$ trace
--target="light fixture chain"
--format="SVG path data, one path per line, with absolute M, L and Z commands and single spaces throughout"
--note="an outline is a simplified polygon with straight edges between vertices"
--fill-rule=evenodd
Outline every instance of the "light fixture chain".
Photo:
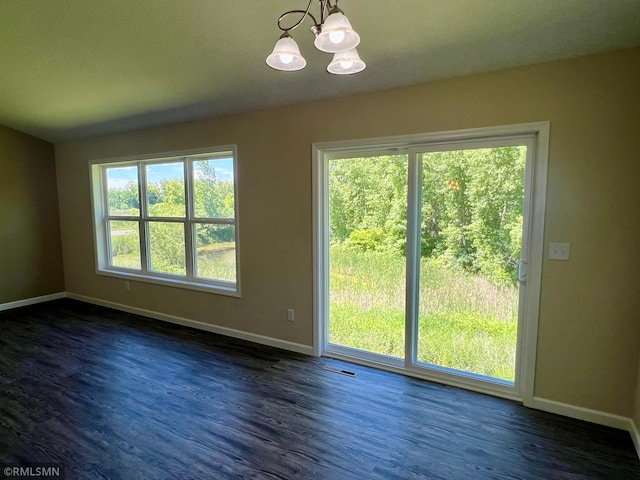
M 319 25 L 318 24 L 315 18 L 310 12 L 311 5 L 314 0 L 309 0 L 306 10 L 291 10 L 284 13 L 279 17 L 277 22 L 279 29 L 285 32 L 288 32 L 298 27 L 304 20 L 308 15 L 313 21 L 315 25 Z M 298 13 L 302 14 L 301 18 L 292 26 L 288 28 L 283 28 L 281 23 L 288 15 Z

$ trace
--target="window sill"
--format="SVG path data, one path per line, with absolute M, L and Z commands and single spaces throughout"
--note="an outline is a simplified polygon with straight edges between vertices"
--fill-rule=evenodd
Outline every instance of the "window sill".
M 237 284 L 215 284 L 200 282 L 195 282 L 161 276 L 146 275 L 120 270 L 102 269 L 98 269 L 96 274 L 121 279 L 125 281 L 132 281 L 184 289 L 198 291 L 207 293 L 234 297 L 239 298 L 240 294 L 239 289 Z

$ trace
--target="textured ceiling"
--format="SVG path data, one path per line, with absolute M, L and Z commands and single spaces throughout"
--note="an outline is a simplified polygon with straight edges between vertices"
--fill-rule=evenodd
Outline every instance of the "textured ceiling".
M 331 57 L 314 49 L 308 21 L 292 33 L 309 65 L 300 72 L 276 72 L 264 63 L 280 33 L 275 21 L 285 10 L 305 8 L 307 0 L 0 0 L 0 123 L 51 141 L 132 130 L 205 117 L 382 89 L 631 47 L 640 45 L 640 0 L 341 0 L 340 5 L 362 38 L 358 51 L 369 67 L 355 76 L 333 76 L 324 71 Z

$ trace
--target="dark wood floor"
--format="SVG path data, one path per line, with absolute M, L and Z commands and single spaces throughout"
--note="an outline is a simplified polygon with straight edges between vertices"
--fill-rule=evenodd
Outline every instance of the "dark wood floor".
M 640 479 L 640 466 L 629 433 L 524 408 L 516 403 L 328 359 L 313 358 L 168 324 L 66 299 L 0 313 L 0 462 L 31 464 L 35 462 L 63 463 L 67 478 L 335 479 L 356 479 Z M 323 369 L 326 364 L 358 373 L 355 379 Z

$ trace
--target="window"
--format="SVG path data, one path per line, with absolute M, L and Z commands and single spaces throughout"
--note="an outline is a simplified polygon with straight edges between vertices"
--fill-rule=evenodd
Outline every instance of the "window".
M 99 273 L 138 280 L 234 295 L 238 295 L 238 255 L 237 210 L 235 178 L 235 150 L 227 148 L 221 151 L 129 160 L 92 163 L 92 184 L 97 267 Z

